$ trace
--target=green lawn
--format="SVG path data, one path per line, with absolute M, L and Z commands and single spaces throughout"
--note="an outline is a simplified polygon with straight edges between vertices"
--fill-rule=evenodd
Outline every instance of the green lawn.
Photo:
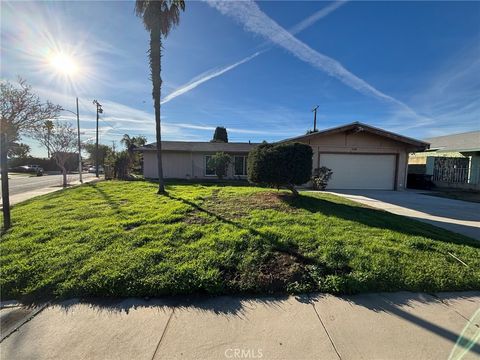
M 156 185 L 148 182 L 125 182 L 111 181 L 90 184 L 41 197 L 16 206 L 12 210 L 13 228 L 3 236 L 0 245 L 2 299 L 14 298 L 28 300 L 82 296 L 154 296 L 178 294 L 262 293 L 320 291 L 335 293 L 406 290 L 428 291 L 480 289 L 480 243 L 438 228 L 388 213 L 366 208 L 341 198 L 326 194 L 303 194 L 295 200 L 287 193 L 257 187 L 179 184 L 168 186 L 169 197 L 155 195 Z M 454 258 L 460 258 L 468 267 Z

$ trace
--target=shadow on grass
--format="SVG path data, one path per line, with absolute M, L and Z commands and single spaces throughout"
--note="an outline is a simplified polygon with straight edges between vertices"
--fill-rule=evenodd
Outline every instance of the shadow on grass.
M 171 185 L 186 186 L 186 185 L 191 186 L 210 186 L 233 187 L 258 187 L 253 185 L 246 180 L 230 180 L 208 179 L 194 179 L 190 180 L 182 179 L 165 179 L 165 185 L 167 186 Z M 158 179 L 145 179 L 145 181 L 154 184 L 158 184 Z
M 214 218 L 219 221 L 223 222 L 236 227 L 242 230 L 247 230 L 251 234 L 259 237 L 268 244 L 272 244 L 272 250 L 292 256 L 301 263 L 308 264 L 314 264 L 323 265 L 312 259 L 306 257 L 299 253 L 297 248 L 293 248 L 294 244 L 285 244 L 274 234 L 262 232 L 238 222 L 229 219 L 213 211 L 207 209 L 194 202 L 178 197 L 173 196 L 169 194 L 168 197 L 174 200 L 182 202 L 187 205 Z
M 302 194 L 297 197 L 285 195 L 280 196 L 280 198 L 294 208 L 301 209 L 314 213 L 321 213 L 327 216 L 331 216 L 350 221 L 357 222 L 369 226 L 398 232 L 409 235 L 425 237 L 444 242 L 468 245 L 473 247 L 480 248 L 480 242 L 474 240 L 462 235 L 418 221 L 384 211 L 360 206 L 344 204 L 326 200 L 313 196 L 307 196 Z

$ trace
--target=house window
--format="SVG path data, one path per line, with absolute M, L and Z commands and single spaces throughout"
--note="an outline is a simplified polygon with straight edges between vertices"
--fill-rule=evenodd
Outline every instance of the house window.
M 210 166 L 209 167 L 209 162 L 212 157 L 211 155 L 205 155 L 205 176 L 214 176 L 216 175 L 215 168 Z
M 237 176 L 243 176 L 247 175 L 247 157 L 245 156 L 235 156 L 234 159 L 234 174 Z

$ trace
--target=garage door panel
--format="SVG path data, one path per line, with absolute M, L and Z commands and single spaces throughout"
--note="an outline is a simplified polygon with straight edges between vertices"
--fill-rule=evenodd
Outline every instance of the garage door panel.
M 395 155 L 377 154 L 324 154 L 320 153 L 320 166 L 325 166 L 333 170 L 333 174 L 328 184 L 327 189 L 365 189 L 394 190 L 394 185 L 395 169 L 396 159 Z

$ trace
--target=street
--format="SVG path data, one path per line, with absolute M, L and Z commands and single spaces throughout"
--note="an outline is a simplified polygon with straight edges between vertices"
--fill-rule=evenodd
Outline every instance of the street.
M 9 175 L 9 185 L 10 201 L 11 205 L 21 201 L 27 200 L 29 198 L 51 192 L 61 188 L 62 184 L 62 174 L 57 175 L 45 175 L 40 177 L 34 176 Z M 79 178 L 78 174 L 67 174 L 68 184 L 77 183 Z M 90 181 L 95 178 L 95 174 L 83 173 L 82 177 L 84 181 Z

